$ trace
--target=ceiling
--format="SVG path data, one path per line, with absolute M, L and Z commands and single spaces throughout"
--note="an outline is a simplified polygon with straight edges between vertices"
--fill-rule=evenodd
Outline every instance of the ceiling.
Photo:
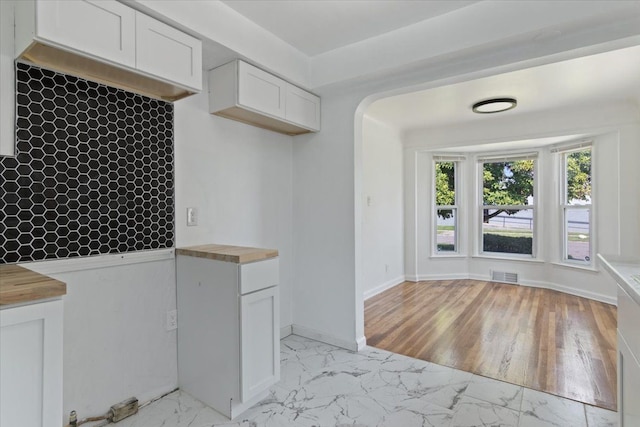
M 372 104 L 365 114 L 402 131 L 430 127 L 446 126 L 457 123 L 486 120 L 498 115 L 485 115 L 472 113 L 471 106 L 477 101 L 495 97 L 515 97 L 519 103 L 515 109 L 500 113 L 499 117 L 513 116 L 558 108 L 615 102 L 633 102 L 640 106 L 640 45 L 628 48 L 498 75 L 442 87 L 385 98 Z
M 224 3 L 249 19 L 307 55 L 313 56 L 382 34 L 471 5 L 477 1 L 448 0 L 444 1 L 387 0 L 369 1 L 317 0 L 295 1 L 223 0 Z
M 549 1 L 527 0 L 511 1 L 489 0 L 478 1 L 460 0 L 442 1 L 420 0 L 254 0 L 119 0 L 145 13 L 203 40 L 204 52 L 203 64 L 208 70 L 235 58 L 242 58 L 303 88 L 318 92 L 341 90 L 359 85 L 378 86 L 375 90 L 422 83 L 477 71 L 501 68 L 515 70 L 525 63 L 540 64 L 640 44 L 640 0 L 561 0 Z
M 506 117 L 593 103 L 621 102 L 630 101 L 640 105 L 640 45 L 632 47 L 497 75 L 447 86 L 385 98 L 374 103 L 366 114 L 401 131 Z M 469 14 L 475 16 L 479 13 L 504 13 L 505 3 L 469 1 L 450 1 L 380 0 L 376 1 L 332 0 L 223 0 L 223 4 L 309 57 L 330 57 L 340 51 L 349 53 L 341 63 L 356 59 L 358 63 L 368 64 L 370 53 L 365 57 L 359 57 L 354 46 L 368 46 L 390 60 L 393 56 L 383 54 L 384 37 L 389 37 L 405 27 L 416 28 L 428 21 L 437 26 L 436 19 L 449 19 L 459 34 L 464 30 Z M 496 115 L 479 115 L 472 112 L 471 107 L 474 103 L 492 97 L 514 97 L 519 101 L 516 109 Z M 562 34 L 561 27 L 550 27 L 543 31 L 534 31 L 530 35 L 536 43 L 554 43 Z M 605 11 L 611 9 L 603 3 L 579 3 L 584 6 L 599 6 L 591 12 L 594 17 L 605 18 Z M 412 50 L 406 43 L 392 43 L 390 38 L 386 43 L 397 51 Z M 633 2 L 636 7 L 625 11 L 631 15 L 637 13 L 640 2 Z M 629 7 L 625 2 L 609 2 L 608 6 Z M 573 2 L 561 2 L 556 7 L 574 7 Z M 414 54 L 428 50 L 430 44 L 423 44 Z M 448 34 L 447 39 L 455 38 L 454 34 Z M 445 25 L 438 34 L 444 35 Z M 527 9 L 533 15 L 535 9 Z

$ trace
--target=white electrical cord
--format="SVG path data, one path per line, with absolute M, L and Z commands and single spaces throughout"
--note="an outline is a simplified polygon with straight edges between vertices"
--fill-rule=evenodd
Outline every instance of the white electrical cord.
M 92 417 L 88 417 L 79 421 L 77 421 L 76 411 L 71 411 L 69 422 L 65 427 L 77 427 L 88 422 L 102 421 L 104 422 L 92 427 L 102 427 L 110 423 L 111 413 L 109 412 L 102 416 Z
M 111 419 L 112 415 L 111 411 L 107 412 L 105 415 L 96 417 L 90 417 L 83 419 L 79 421 L 75 421 L 76 419 L 76 415 L 75 411 L 72 411 L 70 417 L 70 423 L 64 427 L 78 427 L 88 422 L 103 421 L 102 423 L 92 426 L 93 427 L 103 427 L 111 423 Z M 143 404 L 138 406 L 138 410 L 147 406 L 156 401 L 161 399 L 169 394 L 174 392 L 179 389 L 177 388 L 154 399 L 149 400 Z

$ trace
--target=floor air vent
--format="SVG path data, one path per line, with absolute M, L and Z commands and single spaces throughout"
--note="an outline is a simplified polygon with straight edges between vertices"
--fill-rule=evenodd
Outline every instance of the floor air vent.
M 516 273 L 511 272 L 493 271 L 492 269 L 491 274 L 491 280 L 493 281 L 511 283 L 518 283 L 518 274 Z

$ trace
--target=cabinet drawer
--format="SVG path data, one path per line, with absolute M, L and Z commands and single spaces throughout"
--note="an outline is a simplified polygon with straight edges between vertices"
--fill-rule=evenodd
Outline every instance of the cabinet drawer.
M 244 295 L 262 289 L 277 285 L 279 284 L 279 262 L 278 258 L 272 258 L 272 259 L 239 265 L 240 281 L 239 279 L 240 294 Z
M 640 358 L 640 335 L 638 332 L 638 325 L 640 325 L 640 308 L 636 302 L 627 294 L 625 290 L 618 285 L 618 329 L 623 337 L 624 337 L 630 349 L 636 357 Z

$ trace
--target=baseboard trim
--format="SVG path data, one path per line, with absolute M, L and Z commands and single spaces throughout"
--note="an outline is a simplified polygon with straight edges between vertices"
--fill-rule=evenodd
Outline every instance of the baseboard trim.
M 292 334 L 297 335 L 314 340 L 346 349 L 352 351 L 359 351 L 359 346 L 360 344 L 364 345 L 365 341 L 364 337 L 360 337 L 355 341 L 350 341 L 339 338 L 314 329 L 294 324 L 292 326 Z
M 280 330 L 280 339 L 281 339 L 285 338 L 293 333 L 292 330 L 293 329 L 292 325 L 286 325 L 288 326 L 281 327 Z
M 542 281 L 525 280 L 513 285 L 526 286 L 554 290 L 565 293 L 613 305 L 617 305 L 617 298 L 614 296 L 608 296 L 603 294 L 575 288 L 555 283 Z M 459 273 L 460 274 L 441 275 L 443 274 L 433 275 L 420 275 L 417 277 L 407 278 L 408 281 L 445 280 L 469 279 L 487 281 L 491 281 L 490 276 L 486 275 L 471 274 Z M 417 280 L 412 280 L 414 278 Z
M 527 281 L 522 283 L 525 286 L 545 288 L 593 300 L 617 306 L 617 297 L 613 297 L 590 291 L 578 289 L 554 283 L 533 281 Z
M 405 276 L 401 275 L 382 284 L 374 288 L 364 292 L 363 296 L 365 300 L 366 300 L 387 290 L 405 281 Z
M 472 278 L 470 274 L 464 273 L 457 273 L 453 274 L 442 274 L 422 275 L 414 276 L 415 280 L 412 281 L 438 280 L 451 280 L 468 279 Z M 484 280 L 483 278 L 478 280 Z
M 525 280 L 513 285 L 518 285 L 553 290 L 601 302 L 613 305 L 617 305 L 617 298 L 594 292 L 575 288 L 550 282 L 529 280 Z M 470 279 L 478 280 L 491 281 L 490 276 L 486 275 L 472 275 L 469 276 Z
M 362 336 L 356 340 L 357 351 L 359 351 L 363 350 L 366 346 L 366 338 L 364 335 Z

